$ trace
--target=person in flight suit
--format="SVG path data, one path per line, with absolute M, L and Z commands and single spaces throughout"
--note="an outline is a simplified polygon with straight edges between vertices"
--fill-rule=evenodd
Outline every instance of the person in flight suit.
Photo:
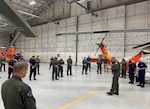
M 37 56 L 36 61 L 36 68 L 38 72 L 38 75 L 40 75 L 39 71 L 40 65 L 40 61 L 39 56 Z
M 8 64 L 8 80 L 10 77 L 12 73 L 13 75 L 14 64 L 15 64 L 17 60 L 13 59 L 9 61 Z
M 50 59 L 50 63 L 49 70 L 51 69 L 51 66 L 53 66 L 53 62 L 54 60 L 53 55 Z
M 82 62 L 83 65 L 82 70 L 82 76 L 84 73 L 84 69 L 85 71 L 86 76 L 87 75 L 87 71 L 88 63 L 86 58 L 85 56 Z
M 108 59 L 105 57 L 103 61 L 104 65 L 104 72 L 106 72 L 106 70 L 108 74 Z
M 114 58 L 116 57 L 112 57 L 113 67 L 112 65 L 113 73 L 113 77 L 112 86 L 110 92 L 107 92 L 108 95 L 113 95 L 114 94 L 119 95 L 119 82 L 118 82 L 120 74 L 120 63 Z
M 97 62 L 97 74 L 100 74 L 98 73 L 102 74 L 102 59 L 100 57 Z M 100 71 L 100 72 L 99 73 L 99 71 Z
M 30 71 L 29 80 L 31 80 L 32 75 L 34 72 L 34 80 L 36 80 L 36 61 L 35 56 L 31 56 L 33 57 L 29 60 L 30 66 Z
M 147 66 L 144 62 L 143 63 L 140 59 L 139 62 L 137 66 L 138 67 L 138 71 L 139 83 L 137 86 L 141 86 L 143 88 L 145 85 L 145 70 L 147 67 Z
M 136 66 L 133 61 L 129 61 L 128 69 L 129 77 L 130 81 L 129 84 L 134 84 L 134 77 L 136 69 Z
M 3 66 L 4 68 L 3 67 L 4 73 L 6 71 L 5 68 L 5 64 L 6 60 L 4 56 L 2 56 L 1 59 L 2 62 L 1 67 L 1 71 Z
M 90 56 L 88 56 L 87 61 L 87 72 L 89 67 L 89 69 L 90 73 L 91 71 L 91 60 Z
M 124 58 L 123 58 L 121 62 L 121 66 L 122 64 L 121 69 L 121 78 L 126 78 L 126 65 L 127 63 Z
M 1 92 L 2 98 L 4 105 L 5 109 L 36 109 L 36 102 L 34 96 L 32 95 L 32 91 L 30 87 L 22 81 L 23 80 L 21 79 L 25 77 L 27 73 L 28 65 L 26 62 L 21 61 L 16 63 L 15 62 L 14 69 L 14 74 L 11 79 L 8 80 L 3 83 L 1 88 Z
M 61 58 L 58 62 L 59 69 L 58 74 L 58 78 L 60 75 L 60 73 L 62 78 L 63 76 L 63 70 L 64 60 Z
M 67 76 L 69 76 L 69 73 L 68 73 L 70 69 L 70 75 L 72 75 L 72 64 L 73 62 L 70 55 L 69 58 L 67 60 Z
M 55 57 L 53 63 L 52 78 L 52 80 L 53 82 L 55 77 L 55 80 L 60 80 L 57 78 L 58 74 L 58 64 L 57 57 Z

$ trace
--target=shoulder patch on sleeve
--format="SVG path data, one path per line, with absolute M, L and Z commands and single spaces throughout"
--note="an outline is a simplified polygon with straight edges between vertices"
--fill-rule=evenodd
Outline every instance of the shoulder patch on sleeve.
M 34 96 L 32 95 L 32 91 L 30 89 L 27 93 L 28 98 L 29 97 L 30 97 Z

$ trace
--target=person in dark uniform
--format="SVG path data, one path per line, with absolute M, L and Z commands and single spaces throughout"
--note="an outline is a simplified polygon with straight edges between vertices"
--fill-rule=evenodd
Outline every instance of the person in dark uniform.
M 119 95 L 119 84 L 118 80 L 119 82 L 120 70 L 120 63 L 114 58 L 116 57 L 112 57 L 113 67 L 112 65 L 113 73 L 113 77 L 112 86 L 110 92 L 107 92 L 108 95 L 113 95 L 114 94 Z
M 50 58 L 50 63 L 49 69 L 50 71 L 51 67 L 53 64 L 54 59 L 53 56 Z
M 1 59 L 2 62 L 1 66 L 1 71 L 3 66 L 4 73 L 6 71 L 5 68 L 5 64 L 6 60 L 4 56 L 2 56 Z
M 90 73 L 91 71 L 91 60 L 90 56 L 88 56 L 87 61 L 87 72 L 89 68 Z
M 14 55 L 14 59 L 18 61 L 21 59 L 21 54 L 18 53 Z
M 30 71 L 29 80 L 31 80 L 32 75 L 34 72 L 34 80 L 36 80 L 36 63 L 35 56 L 31 56 L 33 57 L 29 60 L 30 66 Z
M 59 69 L 58 73 L 58 77 L 60 77 L 60 74 L 62 78 L 63 76 L 63 70 L 64 60 L 61 58 L 58 62 Z
M 104 68 L 104 72 L 106 72 L 106 70 L 108 74 L 108 59 L 105 57 L 103 60 Z
M 121 62 L 121 66 L 122 64 L 121 69 L 121 78 L 126 78 L 126 65 L 127 63 L 125 59 L 123 58 Z
M 55 57 L 53 63 L 52 78 L 52 80 L 53 82 L 55 77 L 55 80 L 60 80 L 57 78 L 58 74 L 58 64 L 57 57 Z
M 82 62 L 83 65 L 82 70 L 82 76 L 84 73 L 84 69 L 85 71 L 86 76 L 87 74 L 87 72 L 88 62 L 86 58 L 85 56 Z
M 136 66 L 133 61 L 129 61 L 128 69 L 129 77 L 130 81 L 129 84 L 134 84 L 134 77 L 136 69 Z
M 26 84 L 22 81 L 22 77 L 23 78 L 25 77 L 27 73 L 28 65 L 26 62 L 21 61 L 16 63 L 15 62 L 14 68 L 14 72 L 13 72 L 14 74 L 12 78 L 6 81 L 2 84 L 1 91 L 2 98 L 4 105 L 5 109 L 36 109 L 36 102 L 34 97 L 33 97 L 31 88 Z
M 102 74 L 102 59 L 100 57 L 97 62 L 97 74 L 100 74 L 98 73 Z
M 40 61 L 39 56 L 37 56 L 36 61 L 36 68 L 38 72 L 38 75 L 40 75 L 39 71 L 40 65 Z
M 17 60 L 13 59 L 9 61 L 8 66 L 8 80 L 11 76 L 11 74 L 13 74 L 14 65 Z
M 67 76 L 69 76 L 69 73 L 68 73 L 70 69 L 70 75 L 72 75 L 72 64 L 73 62 L 70 55 L 69 58 L 67 60 Z
M 137 86 L 141 86 L 143 88 L 145 85 L 145 70 L 147 67 L 147 66 L 144 62 L 143 63 L 140 59 L 139 62 L 137 66 L 138 67 L 138 71 L 139 83 Z

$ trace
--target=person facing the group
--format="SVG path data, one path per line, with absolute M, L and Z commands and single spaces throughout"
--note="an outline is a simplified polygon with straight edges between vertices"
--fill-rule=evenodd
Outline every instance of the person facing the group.
M 136 66 L 133 61 L 129 61 L 128 70 L 130 82 L 128 83 L 133 84 L 134 84 L 134 77 L 136 70 Z
M 63 70 L 64 60 L 61 58 L 58 62 L 59 69 L 58 73 L 58 77 L 61 77 L 59 76 L 63 77 Z
M 106 93 L 109 95 L 113 95 L 114 94 L 119 95 L 119 84 L 118 80 L 119 82 L 120 70 L 120 63 L 114 58 L 116 57 L 112 57 L 111 61 L 113 62 L 112 68 L 113 70 L 113 78 L 111 90 L 108 92 Z
M 97 74 L 100 74 L 98 73 L 102 74 L 102 59 L 100 57 L 97 62 Z
M 36 79 L 36 61 L 35 56 L 31 56 L 33 57 L 29 60 L 30 66 L 30 72 L 29 79 L 30 81 L 33 73 L 34 75 L 33 76 L 35 81 Z
M 23 78 L 25 77 L 27 73 L 28 65 L 26 62 L 22 61 L 15 63 L 14 68 L 13 74 L 12 78 L 6 81 L 2 84 L 1 91 L 2 98 L 4 105 L 5 109 L 36 109 L 36 102 L 34 96 L 33 96 L 31 88 L 26 84 L 22 81 L 22 77 Z
M 71 56 L 69 56 L 69 58 L 67 60 L 67 76 L 69 76 L 69 70 L 70 72 L 71 77 L 72 75 L 72 66 L 73 62 L 71 58 Z
M 138 67 L 138 71 L 139 83 L 137 86 L 139 86 L 144 87 L 145 85 L 145 70 L 147 67 L 147 66 L 144 62 L 143 63 L 140 59 L 139 62 L 137 66 Z
M 123 58 L 121 62 L 121 66 L 122 64 L 121 69 L 121 78 L 126 78 L 126 65 L 127 63 L 125 59 Z
M 37 70 L 39 75 L 40 75 L 39 71 L 40 65 L 40 61 L 39 56 L 37 56 L 36 61 L 36 70 Z
M 88 63 L 86 57 L 84 57 L 84 59 L 82 61 L 83 66 L 82 69 L 82 76 L 84 73 L 84 69 L 85 71 L 86 76 L 87 74 L 87 68 L 88 64 L 87 66 Z

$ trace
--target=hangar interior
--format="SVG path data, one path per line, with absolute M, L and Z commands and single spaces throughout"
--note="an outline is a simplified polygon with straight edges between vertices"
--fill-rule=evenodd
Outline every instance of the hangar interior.
M 28 4 L 30 0 L 10 0 L 15 8 L 26 13 L 20 13 L 32 27 L 32 30 L 36 33 L 37 37 L 35 38 L 29 38 L 21 34 L 17 37 L 13 44 L 14 47 L 23 54 L 24 58 L 27 60 L 33 55 L 39 55 L 42 62 L 49 62 L 49 57 L 59 55 L 66 60 L 70 54 L 74 62 L 81 63 L 82 58 L 89 55 L 93 58 L 97 47 L 95 44 L 100 42 L 105 34 L 91 34 L 67 35 L 56 36 L 56 34 L 63 33 L 78 32 L 82 32 L 102 30 L 110 30 L 133 29 L 145 29 L 149 28 L 150 6 L 149 7 L 150 2 L 146 0 L 94 0 L 86 2 L 87 1 L 80 2 L 83 6 L 89 8 L 89 10 L 92 10 L 93 14 L 88 11 L 77 4 L 68 0 L 38 0 L 36 5 L 31 6 Z M 140 51 L 140 49 L 132 49 L 132 47 L 141 44 L 145 43 L 150 41 L 150 37 L 149 33 L 145 32 L 138 33 L 134 32 L 128 33 L 108 33 L 105 41 L 104 41 L 110 54 L 111 55 L 120 58 L 134 55 Z M 8 40 L 11 33 L 13 33 L 12 37 L 16 36 L 17 32 L 16 32 L 19 27 L 12 26 L 12 23 L 7 25 L 6 23 L 1 25 L 1 32 L 3 33 L 1 43 L 2 46 L 10 46 L 9 42 L 12 40 Z M 95 57 L 98 57 L 99 54 L 102 54 L 99 51 Z M 6 31 L 9 31 L 6 36 Z
M 89 75 L 81 75 L 82 68 L 79 66 L 73 67 L 73 77 L 66 77 L 66 69 L 64 69 L 64 78 L 60 78 L 60 81 L 51 82 L 51 71 L 48 70 L 50 57 L 60 55 L 60 58 L 64 58 L 65 64 L 68 57 L 71 56 L 74 64 L 81 65 L 83 57 L 98 57 L 101 53 L 100 51 L 95 55 L 97 47 L 96 43 L 100 43 L 106 33 L 90 34 L 55 35 L 55 34 L 81 32 L 86 32 L 108 30 L 142 29 L 150 29 L 150 0 L 2 0 L 0 2 L 0 44 L 1 48 L 6 47 L 14 46 L 15 49 L 23 55 L 27 62 L 33 55 L 39 55 L 41 62 L 41 75 L 37 75 L 37 81 L 29 81 L 28 76 L 23 80 L 32 87 L 34 96 L 37 100 L 37 105 L 38 109 L 101 109 L 99 108 L 108 109 L 126 109 L 131 107 L 133 109 L 149 109 L 150 104 L 149 85 L 146 85 L 146 88 L 137 88 L 136 84 L 132 85 L 128 85 L 128 79 L 120 79 L 120 96 L 114 96 L 112 97 L 106 96 L 106 92 L 110 89 L 112 78 L 112 74 L 103 73 L 103 75 L 97 75 L 96 69 L 92 69 L 92 73 L 88 71 Z M 132 49 L 132 47 L 145 43 L 150 42 L 150 32 L 123 32 L 121 33 L 107 33 L 103 43 L 107 45 L 107 50 L 111 56 L 115 56 L 118 60 L 124 57 L 129 57 L 138 53 L 143 48 Z M 1 9 L 3 1 L 12 9 L 13 14 L 17 15 L 17 19 L 19 18 L 21 22 L 13 18 L 12 14 L 8 12 L 7 17 L 4 15 L 8 8 L 4 11 L 5 7 Z M 0 84 L 7 79 L 7 73 L 0 73 L 1 78 L 0 80 Z M 27 33 L 23 34 L 26 29 L 20 27 L 23 21 L 25 28 L 28 28 Z M 3 109 L 3 102 L 0 102 L 0 108 Z M 35 4 L 29 4 L 31 1 L 35 1 Z M 29 31 L 35 36 L 28 35 Z

